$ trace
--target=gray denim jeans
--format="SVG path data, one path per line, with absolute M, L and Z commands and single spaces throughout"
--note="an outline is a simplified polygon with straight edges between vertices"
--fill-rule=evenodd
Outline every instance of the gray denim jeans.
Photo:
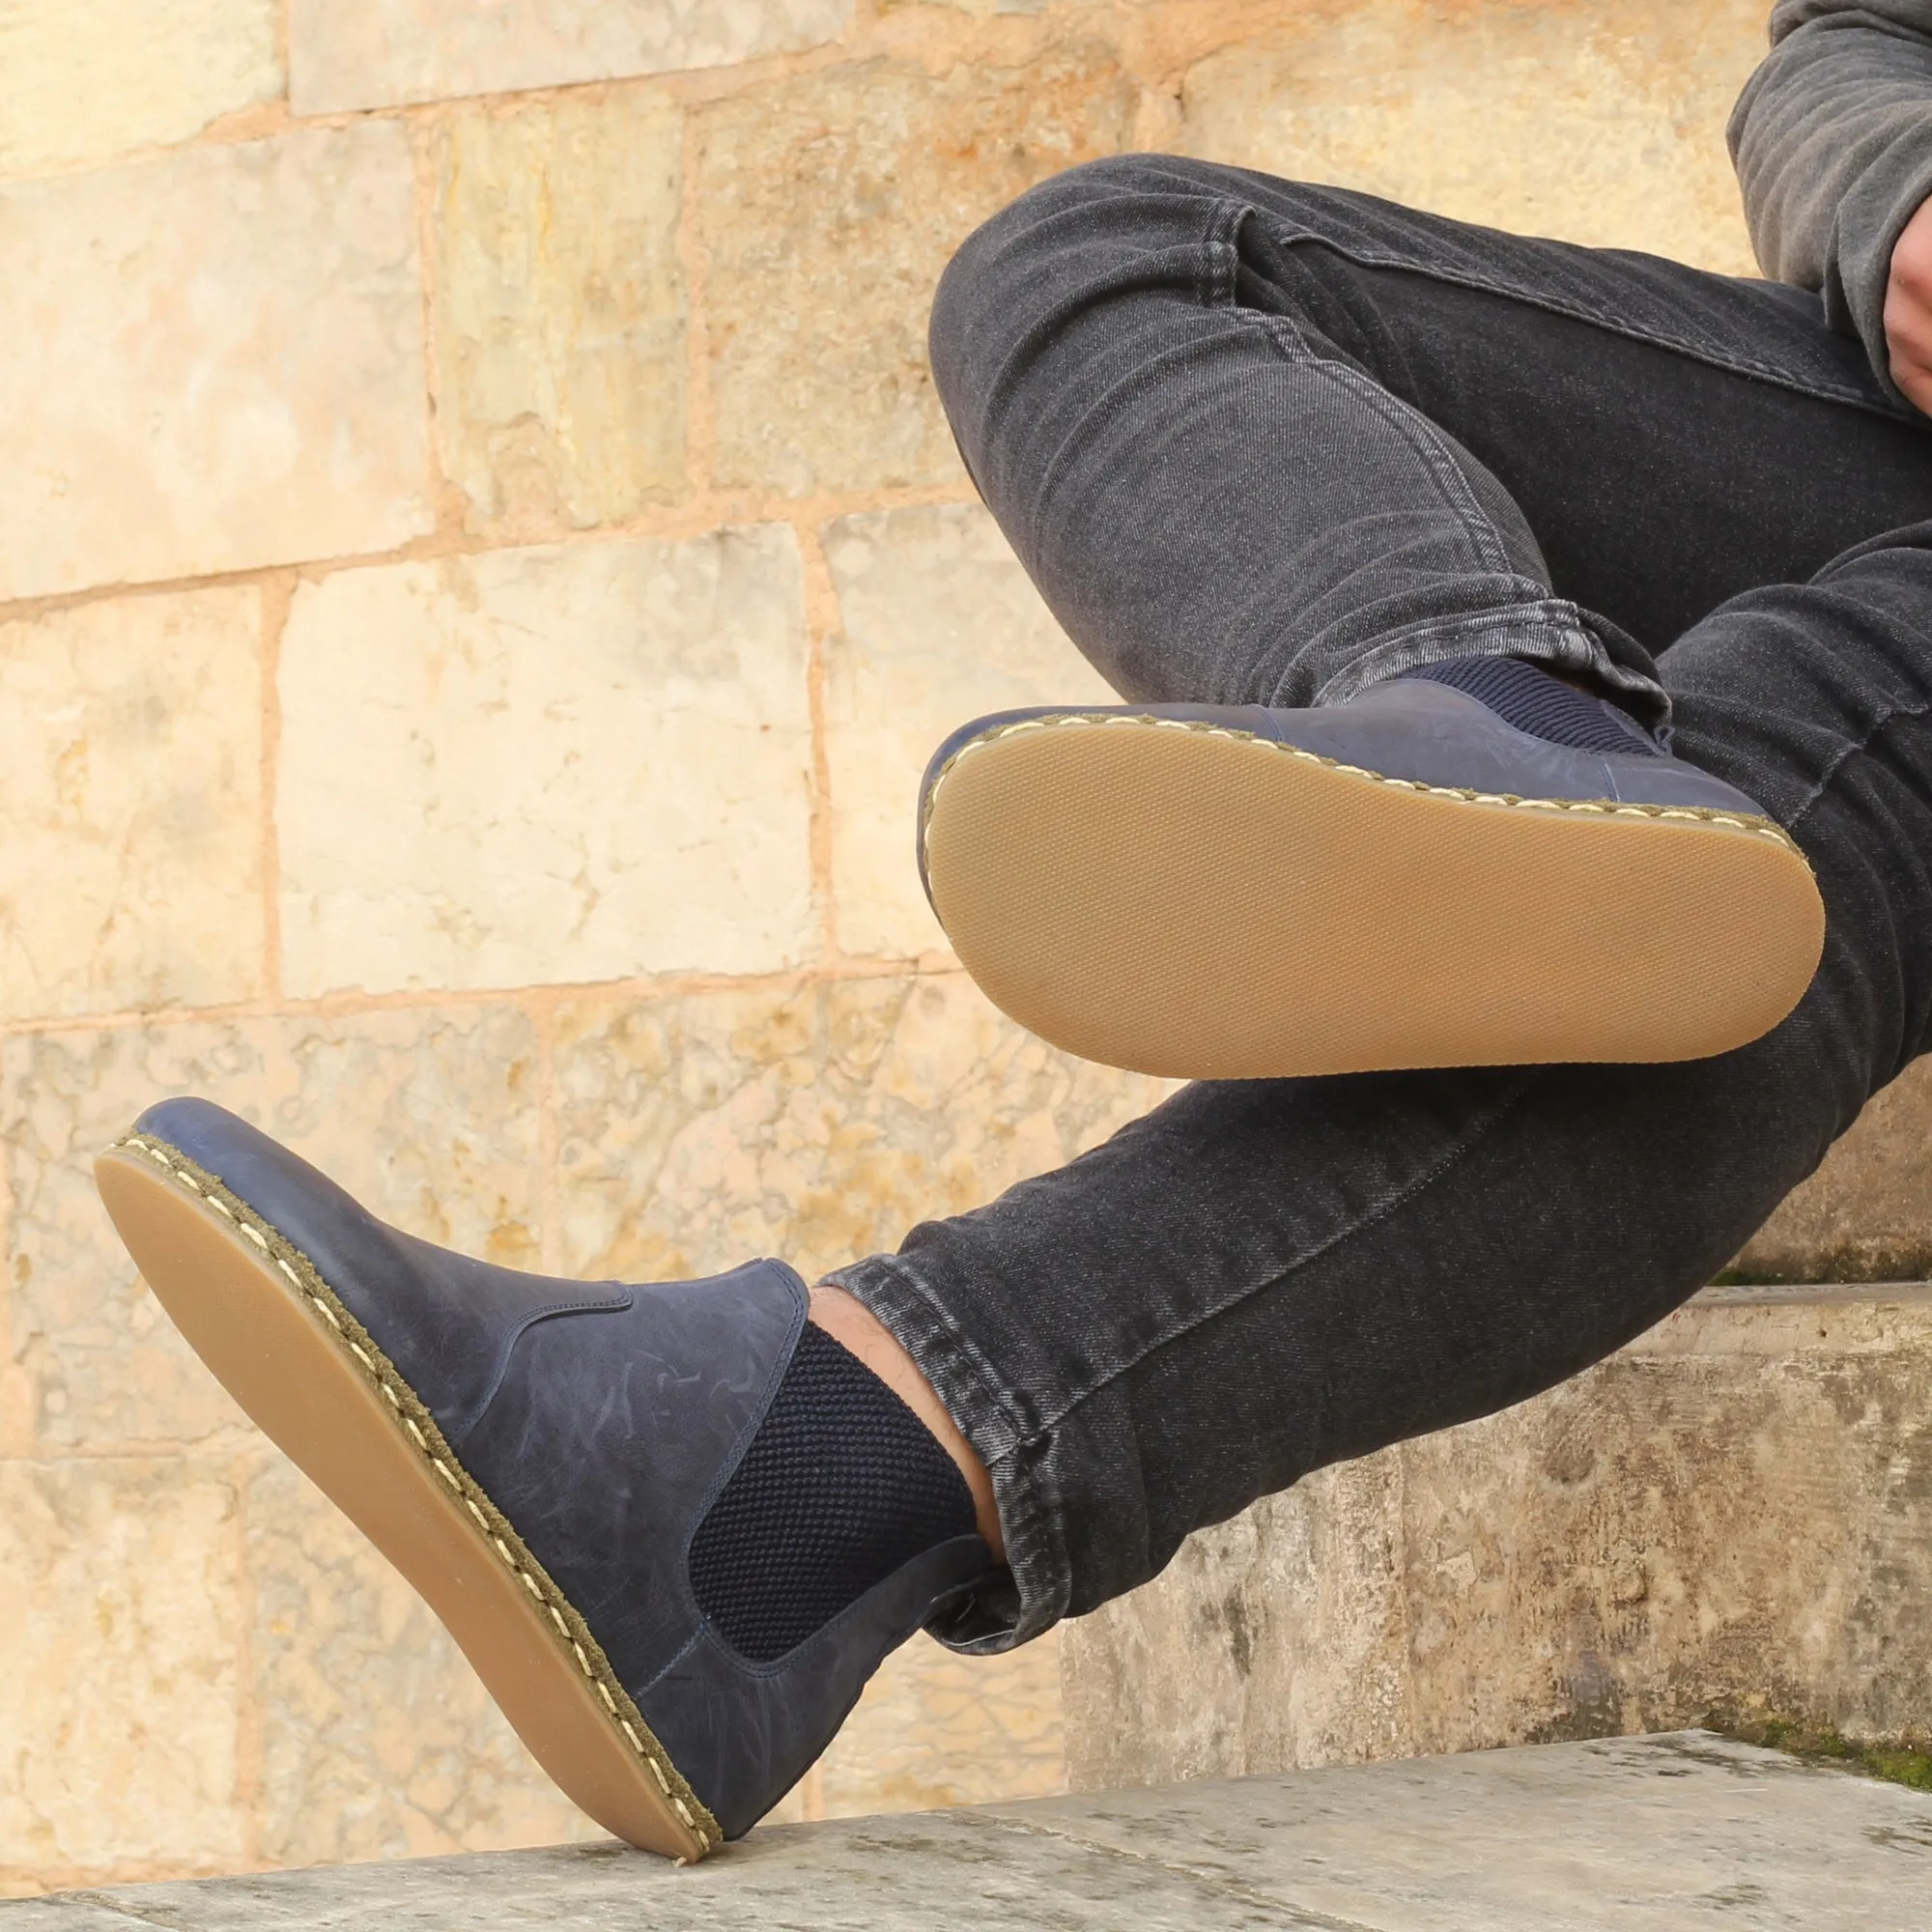
M 1011 1566 L 938 1634 L 961 1649 L 1001 1650 L 1156 1575 L 1185 1536 L 1323 1465 L 1514 1404 L 1575 1374 L 1657 1321 L 1721 1267 L 1876 1092 L 1925 1047 L 1932 990 L 1932 427 L 1886 399 L 1856 343 L 1831 333 L 1814 296 L 1631 254 L 1519 238 L 1217 165 L 1134 156 L 1076 169 L 1037 187 L 973 236 L 944 276 L 932 320 L 932 365 L 967 465 L 1009 538 L 1074 641 L 1131 701 L 1329 702 L 1423 661 L 1501 651 L 1596 670 L 1654 722 L 1673 719 L 1676 752 L 1748 793 L 1796 837 L 1817 870 L 1830 920 L 1824 965 L 1795 1014 L 1738 1053 L 1674 1065 L 1571 1065 L 1195 1085 L 1080 1159 L 837 1275 L 909 1349 L 993 1473 Z

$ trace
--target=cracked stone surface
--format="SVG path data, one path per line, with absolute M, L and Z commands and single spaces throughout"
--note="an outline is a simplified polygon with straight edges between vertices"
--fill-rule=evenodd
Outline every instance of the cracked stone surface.
M 245 1000 L 261 991 L 262 916 L 260 592 L 252 586 L 222 586 L 99 601 L 0 625 L 0 663 L 6 664 L 7 702 L 0 715 L 0 1020 Z
M 326 1925 L 335 1932 L 485 1923 L 497 1928 L 652 1926 L 653 1932 L 884 1931 L 959 1924 L 983 1932 L 1135 1926 L 1149 1932 L 1220 1932 L 1239 1927 L 1320 1927 L 1331 1932 L 1673 1931 L 1706 1921 L 1736 1928 L 1902 1926 L 1921 1922 L 1932 1868 L 1932 1797 L 1690 1731 L 921 1814 L 769 1829 L 692 1870 L 605 1844 L 122 1889 L 0 1906 L 3 1932 L 124 1932 L 143 1924 L 194 1932 Z
M 513 532 L 521 521 L 581 528 L 619 522 L 675 495 L 684 480 L 686 290 L 674 244 L 681 198 L 681 118 L 675 106 L 652 95 L 587 99 L 578 95 L 522 104 L 513 113 L 475 107 L 451 116 L 436 129 L 438 433 L 444 472 L 465 497 L 464 525 L 474 532 Z

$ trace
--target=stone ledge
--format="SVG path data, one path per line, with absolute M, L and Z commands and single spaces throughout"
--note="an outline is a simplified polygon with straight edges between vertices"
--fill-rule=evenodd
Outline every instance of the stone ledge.
M 1932 1797 L 1693 1732 L 1638 1739 L 1565 1745 L 1103 1796 L 764 1830 L 697 1868 L 681 1870 L 608 1844 L 139 1887 L 0 1906 L 0 1932 L 126 1932 L 144 1925 L 192 1932 L 327 1925 L 333 1932 L 468 1926 L 732 1932 L 796 1927 L 879 1932 L 955 1926 L 980 1931 L 1231 1932 L 1259 1925 L 1324 1927 L 1333 1932 L 1673 1932 L 1710 1913 L 1736 1928 L 1903 1926 L 1920 1920 L 1932 1873 Z
M 1711 1287 L 1699 1292 L 1685 1307 L 1691 1312 L 1722 1308 L 1863 1304 L 1910 1309 L 1932 1308 L 1932 1282 L 1915 1281 L 1890 1283 L 1735 1284 Z
M 1063 1646 L 1069 1778 L 1079 1790 L 1678 1728 L 1717 1711 L 1783 1713 L 1867 1738 L 1923 1729 L 1932 1711 L 1932 1285 L 1903 1284 L 1712 1289 L 1592 1371 L 1517 1408 L 1330 1469 L 1193 1538 L 1154 1582 L 1065 1629 Z

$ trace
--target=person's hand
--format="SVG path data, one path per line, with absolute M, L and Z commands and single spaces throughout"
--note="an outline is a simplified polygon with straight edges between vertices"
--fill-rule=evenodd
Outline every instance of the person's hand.
M 1891 257 L 1884 317 L 1890 374 L 1901 390 L 1921 411 L 1932 415 L 1932 199 L 1920 205 L 1898 238 Z

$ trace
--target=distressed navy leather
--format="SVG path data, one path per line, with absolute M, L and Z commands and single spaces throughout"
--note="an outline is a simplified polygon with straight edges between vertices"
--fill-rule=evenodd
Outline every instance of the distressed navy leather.
M 765 1259 L 704 1280 L 649 1285 L 577 1282 L 526 1274 L 468 1259 L 386 1227 L 326 1177 L 232 1114 L 201 1099 L 165 1100 L 142 1115 L 137 1130 L 171 1145 L 221 1180 L 302 1251 L 427 1405 L 456 1453 L 589 1625 L 646 1721 L 729 1837 L 742 1834 L 788 1790 L 831 1740 L 880 1661 L 926 1621 L 952 1608 L 992 1560 L 977 1534 L 946 1542 L 900 1569 L 792 1652 L 762 1667 L 738 1657 L 703 1617 L 690 1592 L 689 1543 L 768 1410 L 807 1319 L 807 1287 L 784 1263 Z

